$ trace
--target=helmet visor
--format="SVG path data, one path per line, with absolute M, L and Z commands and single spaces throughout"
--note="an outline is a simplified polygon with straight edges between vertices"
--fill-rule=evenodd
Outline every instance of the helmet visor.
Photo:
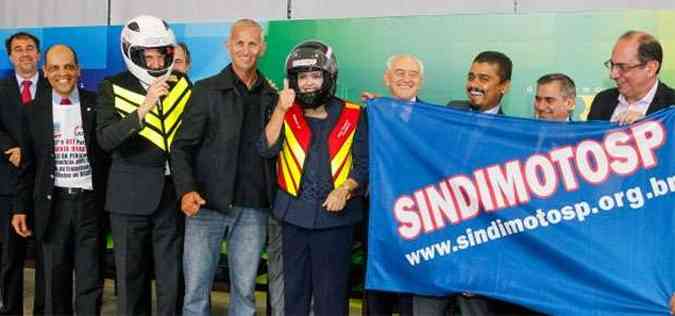
M 171 68 L 174 58 L 174 47 L 170 46 L 152 47 L 150 48 L 134 46 L 129 49 L 129 57 L 133 63 L 147 71 L 152 75 L 156 77 L 163 75 Z

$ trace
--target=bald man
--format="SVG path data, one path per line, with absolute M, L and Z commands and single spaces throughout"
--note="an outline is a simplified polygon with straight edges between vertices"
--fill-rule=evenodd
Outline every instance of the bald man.
M 29 109 L 21 143 L 24 159 L 17 189 L 16 209 L 12 218 L 12 224 L 17 234 L 23 237 L 34 235 L 41 244 L 45 282 L 45 315 L 99 315 L 102 293 L 102 280 L 100 258 L 102 244 L 100 236 L 103 198 L 104 173 L 107 158 L 96 142 L 95 131 L 95 94 L 77 88 L 80 72 L 76 54 L 72 48 L 64 45 L 55 45 L 47 50 L 43 71 L 52 88 L 40 92 Z M 72 276 L 75 271 L 75 311 L 73 307 Z

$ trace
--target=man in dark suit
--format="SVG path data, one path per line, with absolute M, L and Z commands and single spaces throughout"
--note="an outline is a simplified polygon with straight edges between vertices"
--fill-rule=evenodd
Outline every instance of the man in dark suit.
M 663 83 L 659 81 L 658 77 L 663 61 L 663 49 L 658 40 L 648 33 L 637 31 L 628 31 L 618 39 L 613 49 L 611 58 L 605 64 L 610 72 L 610 78 L 615 81 L 617 87 L 603 91 L 596 95 L 592 103 L 587 120 L 606 120 L 623 124 L 630 124 L 645 116 L 668 106 L 675 104 L 675 91 Z
M 408 102 L 422 102 L 418 97 L 419 90 L 421 89 L 423 81 L 424 67 L 422 61 L 413 55 L 403 54 L 398 54 L 388 58 L 385 71 L 383 78 L 385 85 L 388 89 L 391 97 Z M 412 295 L 408 294 L 391 293 L 373 290 L 368 290 L 365 294 L 365 311 L 366 315 L 392 315 L 397 309 L 400 316 L 413 315 L 413 308 Z M 361 96 L 362 100 L 366 101 L 380 96 L 370 92 L 363 92 Z M 408 107 L 409 111 L 402 111 L 402 119 L 409 119 L 412 114 L 412 107 Z M 368 237 L 366 228 L 366 242 Z M 370 210 L 376 212 L 382 210 Z M 368 227 L 367 223 L 364 227 Z M 394 308 L 398 305 L 398 309 Z
M 75 88 L 81 74 L 75 52 L 65 45 L 55 45 L 47 50 L 43 70 L 53 89 L 40 91 L 28 112 L 21 146 L 24 156 L 17 191 L 16 210 L 11 223 L 19 236 L 28 237 L 34 232 L 36 238 L 41 244 L 45 282 L 45 315 L 73 315 L 72 274 L 74 269 L 76 282 L 75 311 L 78 315 L 98 315 L 100 311 L 102 288 L 100 249 L 103 245 L 100 237 L 104 180 L 106 159 L 105 154 L 97 145 L 95 134 L 95 94 Z M 32 228 L 29 224 L 29 218 L 33 223 Z
M 180 313 L 181 307 L 182 234 L 183 218 L 179 210 L 169 163 L 169 149 L 175 132 L 181 121 L 183 108 L 189 107 L 190 84 L 185 77 L 171 72 L 175 39 L 173 33 L 163 20 L 150 16 L 139 16 L 130 20 L 123 28 L 121 45 L 124 59 L 128 70 L 106 79 L 101 83 L 97 111 L 97 131 L 98 141 L 102 148 L 112 153 L 105 207 L 109 211 L 114 247 L 116 272 L 118 284 L 118 313 L 122 315 L 151 315 L 151 283 L 153 267 L 157 285 L 157 309 L 159 315 L 175 315 Z
M 22 123 L 25 110 L 29 105 L 31 100 L 39 93 L 49 89 L 49 84 L 40 75 L 37 68 L 40 51 L 40 41 L 30 33 L 19 32 L 10 36 L 5 42 L 10 61 L 14 68 L 14 73 L 0 82 L 0 150 L 4 154 L 0 162 L 0 237 L 2 244 L 2 257 L 0 261 L 0 314 L 18 315 L 23 313 L 23 269 L 26 250 L 26 243 L 24 239 L 19 237 L 12 228 L 10 214 L 14 207 L 18 169 L 21 158 L 21 151 L 19 145 L 22 129 Z M 36 256 L 36 283 L 34 301 L 34 314 L 40 314 L 43 308 L 42 273 Z

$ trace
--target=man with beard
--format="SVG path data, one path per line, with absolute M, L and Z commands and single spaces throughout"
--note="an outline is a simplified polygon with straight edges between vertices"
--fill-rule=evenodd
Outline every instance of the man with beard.
M 600 92 L 594 99 L 587 120 L 606 120 L 623 124 L 630 124 L 643 117 L 667 106 L 675 104 L 675 91 L 658 79 L 663 60 L 663 49 L 658 40 L 648 33 L 636 31 L 628 31 L 618 39 L 613 49 L 611 58 L 604 63 L 609 70 L 611 79 L 615 81 L 617 87 Z

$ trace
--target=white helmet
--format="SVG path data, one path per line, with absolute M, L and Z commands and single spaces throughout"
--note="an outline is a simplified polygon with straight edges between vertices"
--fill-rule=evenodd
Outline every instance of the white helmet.
M 170 75 L 174 60 L 174 51 L 176 43 L 175 37 L 172 31 L 166 22 L 156 17 L 146 15 L 142 15 L 134 18 L 127 22 L 121 33 L 121 49 L 124 60 L 129 71 L 143 83 L 150 84 L 158 78 Z M 164 63 L 162 69 L 151 69 L 146 64 L 144 53 L 149 48 L 159 49 L 164 56 Z

